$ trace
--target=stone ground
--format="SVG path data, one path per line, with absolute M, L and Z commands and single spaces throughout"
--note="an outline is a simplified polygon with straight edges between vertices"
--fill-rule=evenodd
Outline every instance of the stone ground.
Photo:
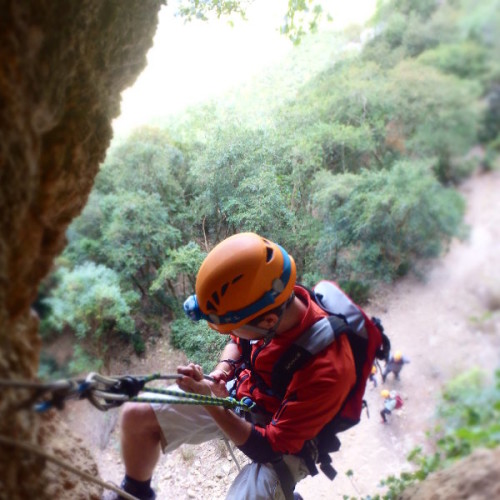
M 425 443 L 425 433 L 431 426 L 436 403 L 442 387 L 449 379 L 470 368 L 479 366 L 491 373 L 499 364 L 500 330 L 500 172 L 478 174 L 463 185 L 461 190 L 467 201 L 466 221 L 470 227 L 469 237 L 463 241 L 453 241 L 444 257 L 430 264 L 423 278 L 410 277 L 380 291 L 366 309 L 368 313 L 381 317 L 396 350 L 401 350 L 412 362 L 403 369 L 400 383 L 390 378 L 384 386 L 390 389 L 396 388 L 404 398 L 405 406 L 394 414 L 387 426 L 380 423 L 379 412 L 381 408 L 380 385 L 376 390 L 369 385 L 366 396 L 371 418 L 364 417 L 359 425 L 343 434 L 341 452 L 332 455 L 338 475 L 333 484 L 323 474 L 303 480 L 297 488 L 305 500 L 340 499 L 345 495 L 358 497 L 381 492 L 378 486 L 380 479 L 408 468 L 406 456 L 414 447 Z M 222 441 L 195 447 L 186 446 L 161 460 L 154 478 L 154 486 L 160 499 L 223 499 L 228 486 L 237 474 L 237 466 Z M 87 441 L 98 464 L 101 476 L 105 480 L 120 483 L 123 471 L 120 456 L 117 426 L 118 410 L 102 413 L 83 403 L 76 403 L 66 411 L 66 419 L 70 427 Z M 184 361 L 183 355 L 173 350 L 164 338 L 151 348 L 146 359 L 139 360 L 126 354 L 113 365 L 114 373 L 150 373 L 156 371 L 173 374 L 176 366 Z M 236 450 L 237 461 L 245 464 L 245 458 Z

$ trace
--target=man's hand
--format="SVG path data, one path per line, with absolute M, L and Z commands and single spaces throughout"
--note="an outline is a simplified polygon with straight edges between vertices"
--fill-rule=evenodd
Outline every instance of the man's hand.
M 177 371 L 181 376 L 177 381 L 178 386 L 183 390 L 187 392 L 203 395 L 211 395 L 219 397 L 226 397 L 228 393 L 222 381 L 218 382 L 212 382 L 203 378 L 203 371 L 201 367 L 193 363 L 189 363 L 187 366 L 178 366 Z M 205 408 L 225 434 L 238 446 L 243 445 L 248 439 L 252 430 L 252 425 L 248 422 L 238 416 L 231 410 L 218 406 L 206 405 Z
M 210 396 L 225 397 L 228 395 L 225 385 L 221 380 L 212 382 L 205 379 L 204 380 L 203 371 L 200 365 L 192 363 L 187 365 L 178 367 L 177 372 L 182 376 L 177 380 L 177 384 L 183 391 L 187 392 Z

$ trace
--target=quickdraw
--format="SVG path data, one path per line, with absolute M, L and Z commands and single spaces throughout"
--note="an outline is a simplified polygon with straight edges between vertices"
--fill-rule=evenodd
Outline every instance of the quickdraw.
M 67 379 L 44 383 L 0 379 L 0 388 L 14 388 L 34 391 L 30 397 L 18 405 L 17 409 L 32 408 L 38 412 L 43 412 L 53 408 L 62 409 L 66 401 L 87 399 L 94 406 L 103 412 L 119 406 L 126 402 L 163 403 L 178 404 L 192 404 L 216 406 L 222 406 L 229 409 L 237 409 L 244 412 L 252 412 L 255 408 L 255 404 L 250 398 L 244 398 L 239 401 L 232 397 L 217 397 L 183 392 L 179 390 L 151 387 L 145 387 L 148 383 L 158 380 L 175 380 L 179 378 L 178 374 L 168 375 L 156 374 L 140 376 L 105 376 L 92 372 L 84 379 Z M 213 380 L 208 375 L 204 377 L 209 380 Z M 140 395 L 141 391 L 147 394 Z

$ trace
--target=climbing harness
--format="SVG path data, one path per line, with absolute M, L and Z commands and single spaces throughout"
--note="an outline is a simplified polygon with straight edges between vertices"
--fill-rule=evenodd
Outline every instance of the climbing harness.
M 255 403 L 249 398 L 244 398 L 239 401 L 232 397 L 218 397 L 182 392 L 177 390 L 145 386 L 149 383 L 158 380 L 175 380 L 179 378 L 179 374 L 167 375 L 156 373 L 151 375 L 133 376 L 129 375 L 121 376 L 104 376 L 93 372 L 83 379 L 66 379 L 45 383 L 0 379 L 0 388 L 12 388 L 33 390 L 32 396 L 18 404 L 17 409 L 31 408 L 38 412 L 43 412 L 53 408 L 62 409 L 66 401 L 87 399 L 94 406 L 103 412 L 119 406 L 126 402 L 163 403 L 220 406 L 229 409 L 237 409 L 244 412 L 251 412 L 255 407 Z M 209 380 L 214 380 L 208 376 L 203 376 Z M 140 395 L 141 391 L 147 394 Z

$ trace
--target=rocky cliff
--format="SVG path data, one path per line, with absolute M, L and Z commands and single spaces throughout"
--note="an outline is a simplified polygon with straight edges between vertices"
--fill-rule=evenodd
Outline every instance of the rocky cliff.
M 120 92 L 132 84 L 146 64 L 146 54 L 152 43 L 162 0 L 0 0 L 0 379 L 32 379 L 36 376 L 40 346 L 37 318 L 31 310 L 40 281 L 49 272 L 54 259 L 65 246 L 65 231 L 70 222 L 83 208 L 112 136 L 111 122 L 120 112 Z M 9 499 L 64 498 L 65 493 L 72 490 L 74 479 L 52 471 L 40 457 L 0 443 L 0 497 Z M 24 442 L 47 445 L 55 441 L 62 427 L 55 416 L 42 418 L 26 410 L 15 409 L 27 392 L 1 389 L 0 408 L 0 436 L 8 436 Z M 69 462 L 77 456 L 85 458 L 84 449 L 77 440 L 69 442 L 74 451 L 63 456 Z M 96 468 L 88 461 L 79 466 L 95 474 Z M 81 498 L 96 496 L 88 490 Z M 73 492 L 67 498 L 78 498 L 80 494 Z M 80 453 L 73 452 L 80 446 Z

